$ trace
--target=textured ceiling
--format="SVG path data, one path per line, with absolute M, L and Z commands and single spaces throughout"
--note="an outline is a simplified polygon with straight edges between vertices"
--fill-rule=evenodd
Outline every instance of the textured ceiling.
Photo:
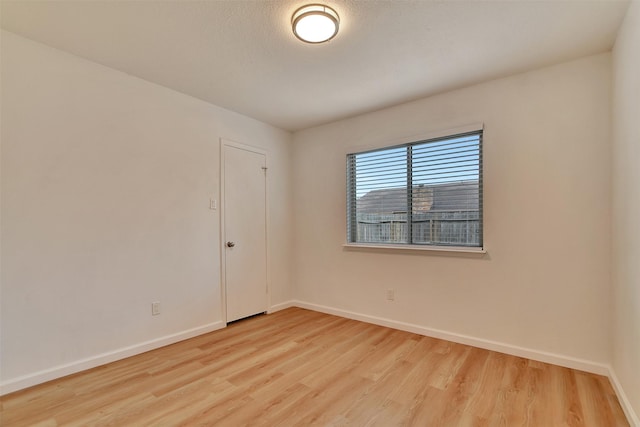
M 540 1 L 512 0 L 508 1 L 352 0 L 324 1 L 337 10 L 341 18 L 341 30 L 336 38 L 324 45 L 308 45 L 297 40 L 291 32 L 290 19 L 294 10 L 309 1 L 188 1 L 10 1 L 2 0 L 1 27 L 15 33 L 288 130 L 298 130 L 520 71 L 610 50 L 628 5 L 627 1 L 603 0 Z

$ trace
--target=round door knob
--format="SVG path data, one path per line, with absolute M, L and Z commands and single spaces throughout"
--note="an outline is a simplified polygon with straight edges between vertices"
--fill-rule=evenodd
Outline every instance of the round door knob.
M 231 241 L 228 241 L 226 244 L 227 247 L 231 248 L 235 246 L 235 243 Z

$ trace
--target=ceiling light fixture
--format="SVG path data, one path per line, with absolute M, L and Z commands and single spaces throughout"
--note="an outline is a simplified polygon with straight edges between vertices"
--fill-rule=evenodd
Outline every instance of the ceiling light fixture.
M 315 44 L 325 42 L 330 40 L 336 36 L 338 32 L 340 19 L 336 11 L 330 7 L 319 4 L 310 4 L 297 9 L 292 16 L 292 24 L 293 32 L 297 38 L 305 42 Z

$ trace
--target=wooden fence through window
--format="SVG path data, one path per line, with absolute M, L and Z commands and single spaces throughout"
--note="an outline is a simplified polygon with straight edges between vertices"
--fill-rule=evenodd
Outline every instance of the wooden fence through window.
M 412 244 L 418 244 L 467 246 L 476 247 L 480 246 L 481 233 L 480 212 L 476 210 L 458 210 L 454 211 L 435 211 L 412 214 Z M 408 243 L 407 228 L 407 213 L 382 214 L 362 213 L 357 215 L 357 242 L 362 243 Z

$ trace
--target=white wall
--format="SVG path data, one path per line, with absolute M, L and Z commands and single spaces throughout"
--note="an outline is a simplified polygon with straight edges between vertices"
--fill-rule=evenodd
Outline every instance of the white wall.
M 222 326 L 220 292 L 220 213 L 209 209 L 209 197 L 219 197 L 219 137 L 267 149 L 269 158 L 270 254 L 271 302 L 275 304 L 291 299 L 291 284 L 288 264 L 291 254 L 291 134 L 198 100 L 11 34 L 2 32 L 2 246 L 1 377 L 3 392 L 109 359 L 109 355 L 136 352 L 145 343 L 156 346 L 168 340 Z M 162 315 L 151 317 L 150 302 L 161 301 Z
M 597 363 L 610 362 L 610 54 L 604 54 L 485 83 L 308 130 L 294 133 L 294 209 L 296 213 L 294 278 L 296 298 L 302 302 L 439 330 Z M 380 147 L 402 138 L 479 122 L 484 122 L 485 242 L 488 253 L 484 256 L 345 249 L 345 153 L 365 147 Z M 385 301 L 386 288 L 395 288 L 395 302 Z
M 613 243 L 612 247 L 613 263 L 613 367 L 626 395 L 637 416 L 640 412 L 640 224 L 640 132 L 639 123 L 640 111 L 640 2 L 634 1 L 630 6 L 618 36 L 613 53 L 613 212 Z M 640 426 L 640 420 L 636 419 L 636 423 Z

